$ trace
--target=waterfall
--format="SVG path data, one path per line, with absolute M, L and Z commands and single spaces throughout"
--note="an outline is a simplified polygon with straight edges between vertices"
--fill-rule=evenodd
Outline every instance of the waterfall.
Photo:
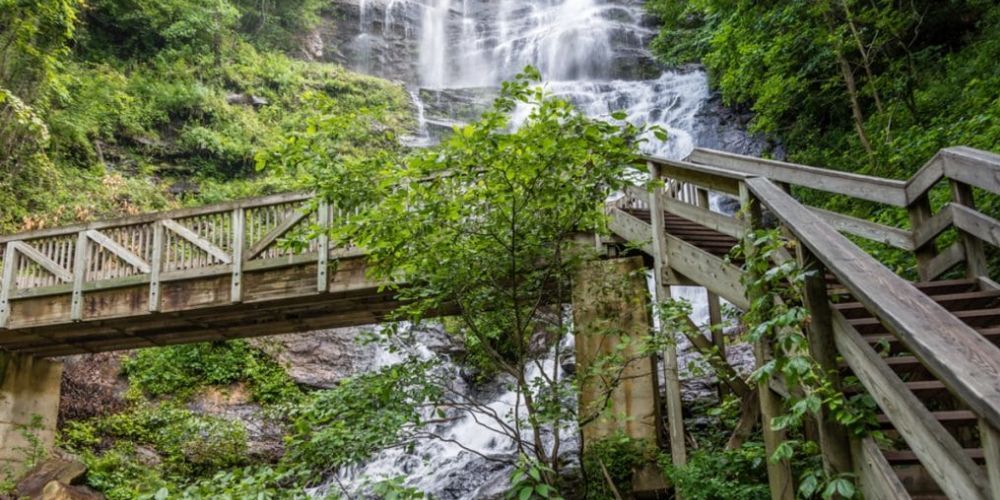
M 447 124 L 472 119 L 491 101 L 491 94 L 483 89 L 495 90 L 503 80 L 510 79 L 527 65 L 537 66 L 552 93 L 567 98 L 589 115 L 607 118 L 612 111 L 625 110 L 632 122 L 660 125 L 668 131 L 670 140 L 648 144 L 648 152 L 675 158 L 684 157 L 698 142 L 720 147 L 720 142 L 749 142 L 737 137 L 720 141 L 719 136 L 731 132 L 701 117 L 710 93 L 705 73 L 698 68 L 665 69 L 656 62 L 646 45 L 657 33 L 639 0 L 358 0 L 355 26 L 338 26 L 336 30 L 343 39 L 330 42 L 343 49 L 339 60 L 359 71 L 405 81 L 418 105 L 426 107 L 426 120 L 420 124 L 447 133 Z
M 662 126 L 668 133 L 668 142 L 652 140 L 645 146 L 648 152 L 672 158 L 684 158 L 698 143 L 745 154 L 760 146 L 740 129 L 706 109 L 711 99 L 706 73 L 697 67 L 674 69 L 660 67 L 646 47 L 657 31 L 645 14 L 641 0 L 340 0 L 347 11 L 356 2 L 357 16 L 346 15 L 334 31 L 339 38 L 326 44 L 340 48 L 335 59 L 359 71 L 406 82 L 420 123 L 415 135 L 405 139 L 409 145 L 424 146 L 434 142 L 436 133 L 448 133 L 452 124 L 475 119 L 489 104 L 501 82 L 514 76 L 529 64 L 539 68 L 549 91 L 570 100 L 586 115 L 608 119 L 613 111 L 625 111 L 631 122 Z M 505 436 L 489 431 L 470 413 L 433 425 L 432 432 L 447 439 L 422 439 L 412 454 L 399 449 L 387 451 L 331 480 L 317 492 L 338 492 L 342 484 L 356 496 L 364 496 L 366 480 L 407 476 L 406 483 L 440 499 L 491 498 L 503 493 L 512 468 L 489 457 L 509 459 L 514 455 L 513 443 Z M 456 391 L 503 415 L 517 398 L 501 379 L 485 389 L 462 382 L 461 369 L 445 356 L 426 349 L 427 335 L 417 337 L 420 355 L 440 357 L 441 369 L 451 374 Z M 688 299 L 694 304 L 694 319 L 700 323 L 707 317 L 703 288 L 677 287 L 676 296 Z M 568 432 L 563 449 L 568 461 L 574 461 L 579 445 L 574 432 Z M 402 362 L 401 358 L 383 352 L 380 364 Z M 540 364 L 549 370 L 554 362 L 551 352 Z M 712 198 L 712 210 L 722 211 L 718 199 Z

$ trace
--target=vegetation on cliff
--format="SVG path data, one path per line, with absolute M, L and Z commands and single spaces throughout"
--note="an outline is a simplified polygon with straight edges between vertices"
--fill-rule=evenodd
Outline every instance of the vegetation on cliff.
M 256 154 L 304 128 L 303 123 L 316 115 L 359 116 L 351 126 L 357 132 L 340 143 L 354 152 L 369 152 L 398 142 L 384 139 L 404 133 L 412 124 L 409 99 L 402 86 L 349 72 L 338 66 L 295 59 L 281 50 L 298 53 L 301 40 L 317 22 L 321 1 L 270 2 L 215 0 L 209 2 L 128 0 L 0 2 L 0 117 L 6 125 L 0 134 L 0 232 L 249 195 L 294 188 L 294 179 L 255 173 Z M 314 106 L 315 99 L 324 99 L 324 106 Z

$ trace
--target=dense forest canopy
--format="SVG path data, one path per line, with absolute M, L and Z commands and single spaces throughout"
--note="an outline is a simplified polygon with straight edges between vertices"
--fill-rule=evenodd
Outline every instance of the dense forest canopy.
M 727 104 L 753 110 L 752 128 L 779 140 L 792 161 L 889 177 L 906 178 L 942 147 L 960 144 L 996 151 L 1000 141 L 1000 6 L 989 0 L 918 1 L 872 0 L 771 1 L 725 0 L 651 0 L 647 6 L 661 19 L 663 27 L 653 46 L 665 63 L 702 62 Z

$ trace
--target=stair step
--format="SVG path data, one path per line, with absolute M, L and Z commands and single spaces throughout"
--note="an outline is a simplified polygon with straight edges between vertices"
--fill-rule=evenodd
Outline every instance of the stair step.
M 986 309 L 994 307 L 1000 302 L 1000 290 L 985 290 L 981 291 L 966 292 L 946 294 L 930 295 L 930 298 L 951 311 L 960 311 L 978 309 Z M 859 319 L 873 316 L 861 302 L 848 302 L 844 303 L 834 304 L 834 308 L 841 312 L 847 319 Z
M 897 344 L 901 344 L 898 338 L 894 335 L 890 333 L 877 333 L 875 334 L 866 334 L 862 336 L 869 344 L 874 345 L 884 341 L 888 342 L 891 346 Z M 976 328 L 974 329 L 986 338 L 996 343 L 1000 342 L 1000 327 L 988 327 L 986 328 Z
M 977 424 L 979 418 L 972 411 L 964 410 L 951 410 L 949 411 L 937 411 L 931 412 L 935 419 L 944 425 L 956 426 L 971 425 Z M 891 422 L 886 415 L 881 414 L 877 416 L 878 422 L 884 426 L 890 426 Z
M 952 312 L 955 316 L 967 324 L 974 327 L 987 327 L 1000 325 L 1000 308 L 992 308 L 988 309 L 978 309 Z M 857 329 L 859 333 L 864 334 L 880 333 L 888 331 L 877 318 L 871 317 L 847 320 L 849 323 Z
M 893 465 L 910 464 L 919 463 L 919 460 L 914 452 L 909 450 L 882 450 L 883 454 L 889 463 Z M 964 450 L 969 457 L 978 462 L 984 461 L 984 451 L 980 448 L 970 448 Z
M 956 279 L 952 280 L 944 280 L 925 282 L 915 282 L 912 284 L 925 293 L 930 295 L 949 294 L 975 291 L 979 289 L 979 281 L 975 279 Z M 830 289 L 828 293 L 832 295 L 848 295 L 849 293 L 843 286 L 837 286 Z

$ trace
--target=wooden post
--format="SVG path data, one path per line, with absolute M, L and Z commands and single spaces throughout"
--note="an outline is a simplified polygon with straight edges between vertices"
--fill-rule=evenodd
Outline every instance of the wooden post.
M 987 474 L 989 482 L 989 488 L 992 498 L 996 499 L 1000 499 L 1000 432 L 988 422 L 982 418 L 979 423 L 982 446 L 985 457 Z
M 772 420 L 783 412 L 781 397 L 773 392 L 768 380 L 761 380 L 758 385 L 761 410 L 762 430 L 767 458 L 768 481 L 772 500 L 795 500 L 795 488 L 790 463 L 786 460 L 775 462 L 770 459 L 778 447 L 785 439 L 785 430 L 773 430 Z M 753 197 L 745 183 L 741 182 L 739 186 L 741 206 L 744 212 L 745 221 L 748 231 L 745 237 L 748 252 L 753 251 L 750 242 L 753 229 L 761 227 L 761 208 L 758 200 Z M 761 341 L 754 344 L 754 350 L 757 366 L 763 366 L 770 358 L 769 346 Z M 751 304 L 757 297 L 749 297 Z M 746 259 L 751 260 L 752 255 L 748 255 Z
M 317 243 L 317 292 L 322 293 L 327 292 L 329 288 L 328 278 L 329 256 L 329 233 L 331 222 L 330 206 L 326 199 L 321 197 L 318 207 L 318 223 L 320 228 L 320 232 Z
M 16 281 L 16 272 L 18 264 L 18 257 L 15 242 L 8 242 L 6 245 L 4 255 L 2 279 L 0 279 L 0 328 L 5 328 L 9 319 L 11 311 L 11 307 L 10 300 L 14 290 Z
M 957 229 L 965 250 L 966 264 L 966 274 L 968 278 L 989 277 L 989 272 L 982 240 L 968 232 Z M 975 202 L 971 185 L 950 179 L 953 203 L 964 206 L 970 209 L 975 209 Z
M 665 392 L 672 461 L 675 466 L 686 465 L 686 449 L 677 354 L 675 342 L 670 341 L 664 349 L 664 364 Z M 664 274 L 669 269 L 666 254 L 666 242 L 664 214 L 660 188 L 656 188 L 650 195 L 649 200 L 652 234 L 652 248 L 654 259 L 654 301 L 658 304 L 670 298 L 669 286 L 664 286 Z M 650 162 L 648 165 L 651 176 L 655 179 L 661 178 L 658 166 Z M 671 336 L 672 340 L 676 339 L 675 332 L 660 332 Z
M 242 274 L 244 261 L 245 237 L 245 214 L 243 208 L 237 207 L 232 211 L 232 249 L 231 298 L 231 302 L 236 303 L 242 302 L 243 298 Z
M 924 194 L 908 206 L 907 208 L 911 229 L 914 232 L 932 217 L 932 209 L 928 196 Z M 937 253 L 934 239 L 933 238 L 922 246 L 915 249 L 914 253 L 917 261 L 918 273 L 921 280 L 928 281 L 932 278 L 929 274 L 930 272 L 930 265 Z
M 706 289 L 706 295 L 709 317 L 709 325 L 713 343 L 717 350 L 719 355 L 723 360 L 727 360 L 726 353 L 725 337 L 722 331 L 722 324 L 721 303 L 718 295 Z M 697 188 L 697 206 L 711 211 L 709 193 L 707 189 Z M 720 400 L 722 400 L 728 392 L 726 384 L 719 380 L 718 389 Z
M 807 330 L 810 353 L 836 389 L 840 389 L 837 360 L 837 352 L 834 337 L 831 309 L 827 293 L 827 287 L 825 279 L 826 269 L 812 253 L 799 244 L 796 248 L 799 262 L 803 269 L 810 272 L 804 284 L 804 304 L 810 312 L 810 319 Z M 849 473 L 853 471 L 850 440 L 846 429 L 829 415 L 825 408 L 821 408 L 817 420 L 820 442 L 825 468 L 831 473 Z
M 161 287 L 160 280 L 160 276 L 163 266 L 164 227 L 158 220 L 153 223 L 152 254 L 150 264 L 150 283 L 148 305 L 149 312 L 159 312 L 161 307 L 161 297 L 160 293 Z
M 83 286 L 86 274 L 87 258 L 87 254 L 89 247 L 89 240 L 85 231 L 80 231 L 78 234 L 75 252 L 74 265 L 73 274 L 74 272 L 73 286 L 71 302 L 71 318 L 74 322 L 82 320 L 83 300 Z

